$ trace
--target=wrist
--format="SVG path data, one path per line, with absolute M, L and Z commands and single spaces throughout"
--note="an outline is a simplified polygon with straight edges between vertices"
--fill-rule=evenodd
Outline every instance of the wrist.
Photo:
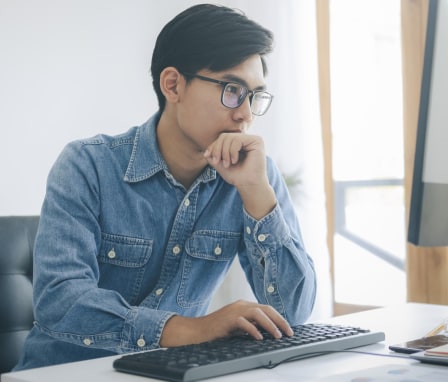
M 239 192 L 242 199 L 244 208 L 249 215 L 256 220 L 259 220 L 268 214 L 274 209 L 277 204 L 277 200 L 273 188 L 269 185 L 262 187 L 252 187 L 250 186 L 239 189 Z
M 200 322 L 201 318 L 184 317 L 176 315 L 170 318 L 165 325 L 160 340 L 160 347 L 173 347 L 202 342 L 208 340 Z

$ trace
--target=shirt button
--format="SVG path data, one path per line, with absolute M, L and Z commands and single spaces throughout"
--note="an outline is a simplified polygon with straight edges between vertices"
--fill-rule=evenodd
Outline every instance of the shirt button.
M 173 247 L 172 251 L 174 255 L 178 255 L 181 251 L 181 249 L 179 245 L 177 245 Z
M 92 342 L 89 338 L 84 338 L 83 341 L 84 345 L 89 346 L 93 343 Z
M 146 344 L 145 340 L 143 338 L 139 338 L 137 341 L 137 346 L 141 348 L 145 346 Z
M 220 255 L 222 254 L 222 250 L 220 246 L 219 245 L 215 247 L 214 251 L 215 255 Z
M 159 296 L 163 293 L 163 288 L 160 288 L 156 290 L 155 293 L 158 297 Z
M 270 284 L 267 289 L 268 294 L 269 293 L 273 293 L 275 290 L 274 286 L 271 284 Z
M 258 235 L 258 241 L 260 242 L 264 242 L 266 240 L 266 236 L 265 234 L 262 234 Z
M 247 234 L 251 234 L 251 229 L 248 225 L 246 228 L 246 232 Z
M 190 201 L 187 197 L 187 199 L 185 199 L 184 204 L 185 207 L 188 207 L 190 205 Z
M 114 259 L 116 257 L 116 253 L 115 253 L 114 249 L 112 249 L 108 252 L 107 256 L 111 259 Z

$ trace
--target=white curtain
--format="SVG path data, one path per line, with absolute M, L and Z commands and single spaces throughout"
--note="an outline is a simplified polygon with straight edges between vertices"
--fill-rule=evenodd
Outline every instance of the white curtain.
M 4 145 L 0 151 L 0 165 L 4 182 L 0 190 L 0 215 L 38 214 L 43 199 L 47 174 L 58 153 L 68 141 L 102 132 L 114 134 L 145 121 L 157 107 L 148 72 L 153 45 L 157 34 L 165 23 L 186 7 L 202 1 L 110 0 L 1 0 L 0 5 L 0 49 L 2 56 L 0 63 L 0 123 Z M 318 275 L 318 298 L 312 319 L 323 319 L 332 315 L 330 278 L 326 231 L 321 129 L 319 117 L 315 3 L 308 0 L 222 0 L 221 4 L 242 9 L 247 15 L 273 31 L 276 39 L 276 48 L 268 59 L 269 71 L 267 82 L 269 89 L 276 97 L 268 114 L 258 119 L 253 129 L 265 137 L 268 154 L 274 158 L 284 174 L 297 176 L 300 184 L 292 189 L 307 250 L 314 259 Z M 240 298 L 253 297 L 236 263 L 213 303 L 213 308 Z

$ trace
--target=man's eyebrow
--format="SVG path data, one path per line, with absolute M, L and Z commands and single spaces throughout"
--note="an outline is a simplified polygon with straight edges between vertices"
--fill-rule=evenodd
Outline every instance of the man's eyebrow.
M 251 89 L 248 85 L 248 84 L 245 80 L 238 76 L 230 74 L 225 74 L 222 78 L 223 80 L 227 82 L 227 81 L 237 83 L 242 85 L 248 88 L 248 89 L 257 91 L 262 90 L 266 90 L 266 86 L 265 84 L 255 87 L 257 88 Z

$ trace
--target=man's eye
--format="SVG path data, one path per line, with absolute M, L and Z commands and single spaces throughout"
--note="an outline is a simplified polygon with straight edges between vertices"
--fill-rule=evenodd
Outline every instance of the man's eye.
M 229 84 L 226 87 L 226 92 L 234 94 L 240 94 L 241 92 L 241 87 L 237 85 Z

